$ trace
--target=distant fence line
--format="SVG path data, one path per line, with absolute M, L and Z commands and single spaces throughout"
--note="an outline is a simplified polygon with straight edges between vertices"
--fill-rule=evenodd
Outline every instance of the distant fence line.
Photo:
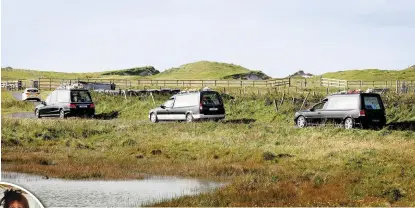
M 91 83 L 114 84 L 119 88 L 126 88 L 126 89 L 140 86 L 155 86 L 160 87 L 165 86 L 188 87 L 201 87 L 205 86 L 214 87 L 262 87 L 285 86 L 289 86 L 290 79 L 257 80 L 152 80 L 148 79 L 144 80 L 116 79 L 50 79 L 41 78 L 34 80 L 19 80 L 22 87 L 31 87 L 36 86 L 40 89 L 47 89 L 51 90 L 54 89 L 62 84 L 84 82 Z M 16 85 L 17 80 L 2 80 L 2 87 L 5 85 Z
M 336 88 L 340 90 L 354 89 L 383 88 L 388 88 L 397 92 L 403 88 L 410 89 L 409 91 L 415 90 L 415 80 L 397 80 L 375 81 L 355 81 L 324 78 L 321 77 L 317 79 L 309 78 L 289 78 L 265 80 L 154 80 L 148 79 L 142 80 L 120 79 L 65 79 L 50 79 L 42 78 L 31 80 L 24 79 L 16 80 L 2 80 L 2 88 L 6 88 L 9 90 L 20 90 L 21 88 L 32 87 L 36 87 L 43 90 L 52 90 L 63 84 L 83 82 L 91 83 L 114 84 L 117 88 L 124 89 L 143 88 L 147 89 L 156 87 L 160 88 L 165 87 L 180 87 L 184 88 L 203 87 L 224 87 L 243 88 L 247 87 L 260 88 L 285 88 L 297 91 L 299 89 L 327 88 Z

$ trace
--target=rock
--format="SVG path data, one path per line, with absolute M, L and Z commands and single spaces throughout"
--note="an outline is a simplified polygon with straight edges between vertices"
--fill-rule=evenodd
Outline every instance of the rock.
M 277 157 L 281 158 L 288 157 L 293 157 L 295 156 L 290 154 L 284 153 L 280 153 L 282 154 L 278 154 Z
M 273 160 L 277 157 L 276 156 L 274 153 L 270 152 L 264 152 L 263 155 L 263 159 L 267 161 L 272 160 Z
M 152 150 L 151 153 L 153 155 L 159 155 L 163 152 L 162 151 L 158 149 L 156 150 Z
M 135 156 L 137 159 L 141 159 L 144 158 L 144 155 L 140 154 Z

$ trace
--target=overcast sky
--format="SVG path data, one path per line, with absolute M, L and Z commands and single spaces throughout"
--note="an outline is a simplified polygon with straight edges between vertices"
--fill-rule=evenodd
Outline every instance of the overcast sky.
M 319 74 L 330 71 L 367 68 L 402 69 L 415 64 L 415 0 L 270 0 L 76 0 L 1 0 L 1 67 L 7 67 L 73 72 L 89 72 L 152 65 L 161 71 L 171 67 L 176 67 L 186 63 L 204 60 L 233 63 L 252 69 L 261 70 L 274 77 L 285 76 L 299 70 Z

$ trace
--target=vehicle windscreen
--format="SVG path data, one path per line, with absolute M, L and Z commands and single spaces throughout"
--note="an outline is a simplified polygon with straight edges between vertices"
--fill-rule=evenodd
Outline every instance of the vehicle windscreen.
M 92 100 L 88 91 L 71 91 L 71 102 L 92 102 Z
M 201 96 L 201 101 L 203 105 L 208 106 L 215 106 L 222 105 L 222 102 L 218 93 L 214 92 L 210 92 L 208 93 L 202 93 Z
M 363 98 L 365 109 L 370 110 L 378 110 L 383 108 L 382 104 L 381 103 L 380 97 L 376 96 L 364 96 Z
M 33 93 L 37 93 L 39 91 L 36 89 L 28 89 L 27 92 Z

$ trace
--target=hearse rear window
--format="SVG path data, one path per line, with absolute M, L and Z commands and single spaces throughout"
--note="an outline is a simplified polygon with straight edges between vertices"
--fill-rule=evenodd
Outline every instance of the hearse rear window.
M 212 93 L 203 93 L 201 99 L 202 104 L 206 106 L 211 106 L 222 105 L 221 99 L 219 97 L 218 93 L 214 92 L 210 92 Z
M 88 91 L 71 91 L 71 102 L 92 102 L 92 100 Z
M 379 97 L 375 96 L 364 96 L 363 99 L 364 99 L 364 103 L 365 109 L 373 109 L 375 110 L 382 109 L 380 102 Z

